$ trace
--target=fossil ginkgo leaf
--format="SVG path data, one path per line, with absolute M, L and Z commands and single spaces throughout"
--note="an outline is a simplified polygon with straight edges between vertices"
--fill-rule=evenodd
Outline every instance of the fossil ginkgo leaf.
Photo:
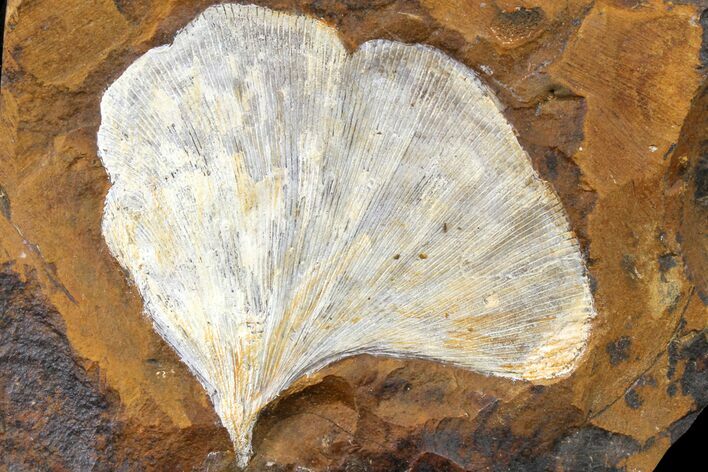
M 99 154 L 112 182 L 105 206 L 103 233 L 113 256 L 129 271 L 159 334 L 172 346 L 205 386 L 243 464 L 249 459 L 252 427 L 261 408 L 296 380 L 346 356 L 362 353 L 431 359 L 498 376 L 534 380 L 570 373 L 585 345 L 593 306 L 580 252 L 557 196 L 539 179 L 492 96 L 470 70 L 433 48 L 380 40 L 367 42 L 350 54 L 332 29 L 316 20 L 252 6 L 222 5 L 207 9 L 166 46 L 150 50 L 127 69 L 103 95 Z

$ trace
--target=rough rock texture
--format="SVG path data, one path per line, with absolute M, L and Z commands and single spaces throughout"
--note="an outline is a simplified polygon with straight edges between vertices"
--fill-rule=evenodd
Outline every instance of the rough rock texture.
M 475 69 L 498 94 L 536 168 L 556 189 L 582 242 L 593 283 L 597 314 L 587 354 L 574 374 L 555 384 L 540 385 L 496 379 L 432 363 L 364 357 L 349 359 L 327 368 L 313 385 L 283 396 L 260 417 L 254 439 L 256 454 L 248 470 L 419 471 L 502 470 L 650 470 L 708 401 L 706 318 L 708 258 L 705 223 L 708 219 L 708 93 L 705 86 L 708 17 L 698 2 L 502 0 L 482 2 L 467 0 L 274 0 L 257 3 L 319 17 L 337 27 L 349 47 L 376 37 L 431 44 Z M 99 230 L 108 180 L 95 154 L 101 92 L 137 57 L 151 47 L 165 43 L 211 1 L 11 0 L 8 7 L 3 58 L 0 128 L 0 470 L 234 470 L 228 439 L 201 387 L 142 315 L 140 298 L 106 248 Z

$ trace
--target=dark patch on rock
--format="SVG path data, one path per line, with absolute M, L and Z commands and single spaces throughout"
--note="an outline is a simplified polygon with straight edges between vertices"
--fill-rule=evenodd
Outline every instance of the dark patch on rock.
M 339 467 L 327 469 L 339 472 L 406 472 L 411 471 L 411 462 L 412 458 L 419 456 L 421 452 L 417 446 L 417 439 L 413 437 L 396 442 L 391 449 L 384 452 L 378 452 L 358 451 L 344 459 L 344 463 Z M 299 467 L 291 470 L 303 470 Z
M 590 273 L 587 274 L 589 287 L 592 295 L 595 295 L 597 291 L 598 286 L 596 277 Z
M 460 418 L 448 418 L 438 423 L 435 429 L 424 434 L 422 449 L 445 457 L 467 470 L 516 471 L 552 470 L 556 461 L 556 453 L 551 449 L 558 432 L 549 431 L 546 424 L 539 425 L 536 429 L 525 434 L 516 433 L 507 420 L 508 411 L 497 401 L 484 408 L 473 422 Z M 564 419 L 572 423 L 572 416 Z M 539 399 L 539 407 L 545 403 Z
M 113 407 L 106 395 L 100 391 L 96 368 L 88 372 L 74 355 L 65 334 L 65 329 L 58 313 L 48 304 L 33 281 L 24 282 L 6 263 L 0 269 L 0 408 L 3 414 L 0 462 L 0 468 L 6 467 L 10 470 L 115 470 L 113 441 L 120 429 L 113 419 Z
M 433 431 L 426 431 L 423 435 L 423 449 L 428 450 L 448 458 L 460 464 L 465 464 L 465 458 L 466 454 L 476 449 L 472 442 L 471 431 L 471 425 L 462 419 L 458 418 L 446 418 L 439 422 Z
M 359 0 L 342 0 L 349 10 L 364 10 L 381 8 L 388 5 L 392 4 L 396 0 L 370 0 L 366 2 L 362 2 Z
M 129 7 L 129 6 L 132 2 L 129 0 L 113 0 L 113 3 L 120 14 L 125 15 Z
M 702 407 L 708 404 L 708 374 L 707 370 L 708 362 L 708 344 L 705 333 L 698 333 L 690 342 L 681 349 L 681 357 L 686 360 L 684 371 L 681 380 L 682 393 L 693 397 L 697 405 Z
M 697 410 L 688 414 L 671 424 L 668 429 L 670 438 L 672 444 L 676 442 L 683 434 L 685 434 L 701 412 L 701 410 Z
M 667 159 L 671 156 L 673 152 L 676 148 L 676 143 L 672 143 L 668 148 L 666 152 L 664 153 L 663 158 L 664 159 L 666 160 Z
M 648 449 L 652 447 L 656 442 L 656 437 L 649 437 L 651 438 L 647 439 L 643 445 L 643 449 Z
M 556 457 L 556 466 L 560 466 L 560 470 L 577 471 L 618 471 L 622 469 L 619 464 L 625 459 L 641 449 L 641 445 L 635 440 L 630 437 L 613 433 L 594 427 L 586 427 L 560 440 L 551 455 Z M 544 470 L 536 468 L 532 470 Z
M 676 371 L 676 366 L 680 355 L 678 347 L 678 343 L 676 340 L 672 340 L 667 347 L 668 359 L 667 378 L 671 380 L 674 376 Z
M 672 383 L 668 385 L 666 390 L 668 395 L 671 397 L 675 396 L 675 395 L 677 392 L 677 387 L 675 383 Z
M 637 380 L 636 385 L 639 386 L 647 386 L 656 387 L 657 385 L 656 379 L 651 375 L 643 375 Z
M 682 346 L 680 342 L 676 340 L 672 341 L 668 347 L 668 361 L 667 378 L 672 379 L 676 373 L 678 362 L 681 360 L 685 361 L 685 364 L 682 376 L 680 380 L 683 395 L 691 395 L 695 400 L 697 405 L 702 407 L 708 404 L 708 373 L 706 372 L 708 364 L 708 343 L 705 332 L 699 332 L 688 342 Z
M 699 290 L 698 292 L 699 298 L 703 304 L 704 306 L 708 306 L 708 292 L 704 292 L 703 290 Z
M 517 445 L 504 453 L 508 458 L 508 462 L 498 461 L 493 461 L 486 467 L 475 468 L 472 470 L 486 470 L 512 472 L 539 472 L 551 470 L 584 471 L 617 471 L 622 470 L 621 464 L 623 460 L 641 450 L 641 445 L 630 437 L 609 432 L 602 429 L 590 426 L 577 430 L 573 430 L 570 434 L 560 437 L 550 446 L 544 446 L 535 442 L 533 438 L 526 438 L 521 447 Z M 518 442 L 525 438 L 517 438 Z
M 426 388 L 424 392 L 424 398 L 426 402 L 428 401 L 436 403 L 443 403 L 445 400 L 446 392 L 444 387 L 439 387 L 435 386 L 437 387 Z
M 677 265 L 675 255 L 670 253 L 662 255 L 658 258 L 659 269 L 662 273 L 666 273 Z
M 21 69 L 8 67 L 6 64 L 2 69 L 0 76 L 0 86 L 9 88 L 10 86 L 21 81 L 25 75 L 24 71 Z M 0 53 L 0 58 L 2 55 Z
M 641 397 L 635 388 L 631 388 L 624 394 L 624 400 L 627 406 L 632 409 L 638 409 L 642 406 L 643 402 Z
M 676 294 L 671 300 L 667 308 L 667 312 L 670 314 L 676 313 L 675 312 L 678 307 L 681 300 L 681 296 L 680 294 Z M 662 276 L 662 281 L 663 279 L 663 274 Z
M 11 210 L 10 201 L 8 196 L 6 192 L 2 186 L 0 186 L 0 212 L 6 219 L 11 220 Z
M 436 454 L 426 453 L 419 457 L 413 464 L 409 470 L 412 472 L 464 472 L 464 470 L 453 462 Z
M 610 358 L 610 364 L 614 366 L 629 359 L 630 353 L 631 341 L 628 336 L 623 336 L 607 344 L 606 347 L 606 351 Z
M 406 368 L 400 368 L 391 372 L 384 381 L 377 393 L 377 397 L 383 400 L 387 400 L 402 393 L 410 391 L 412 387 L 409 381 L 400 376 Z
M 476 451 L 471 451 L 472 460 L 476 463 L 475 452 L 482 455 L 486 460 L 485 464 L 488 468 L 490 466 L 497 470 L 506 470 L 510 462 L 529 456 L 538 443 L 531 438 L 520 437 L 514 434 L 509 426 L 499 426 L 501 427 L 482 428 L 475 431 L 474 438 L 474 443 L 477 449 Z
M 558 175 L 557 166 L 558 168 L 558 154 L 554 152 L 547 152 L 545 155 L 545 162 L 547 170 L 547 174 L 550 179 L 553 180 L 557 179 Z

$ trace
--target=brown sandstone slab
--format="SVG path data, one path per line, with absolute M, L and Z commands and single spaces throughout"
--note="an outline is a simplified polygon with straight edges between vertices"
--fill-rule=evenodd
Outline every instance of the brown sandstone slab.
M 343 361 L 318 374 L 319 383 L 285 396 L 264 413 L 256 429 L 256 455 L 249 470 L 492 470 L 566 470 L 605 469 L 651 470 L 693 415 L 708 403 L 706 320 L 707 274 L 706 127 L 708 120 L 703 38 L 706 14 L 693 4 L 663 2 L 423 0 L 419 1 L 275 0 L 256 3 L 320 17 L 337 28 L 350 48 L 374 37 L 432 44 L 473 68 L 497 92 L 537 170 L 559 193 L 586 254 L 598 313 L 588 351 L 576 373 L 553 385 L 534 385 L 487 377 L 432 363 L 361 357 Z M 15 0 L 8 7 L 3 58 L 0 130 L 0 468 L 75 470 L 193 470 L 228 470 L 232 459 L 228 438 L 201 387 L 141 314 L 141 299 L 107 250 L 100 233 L 100 218 L 108 181 L 95 153 L 101 93 L 127 66 L 149 48 L 169 42 L 176 31 L 212 2 L 101 0 L 94 1 Z

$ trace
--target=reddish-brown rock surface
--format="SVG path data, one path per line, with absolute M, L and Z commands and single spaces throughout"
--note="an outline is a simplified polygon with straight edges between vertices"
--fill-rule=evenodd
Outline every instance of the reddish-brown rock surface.
M 255 436 L 256 454 L 248 470 L 375 471 L 546 470 L 650 470 L 708 402 L 707 344 L 706 340 L 708 181 L 707 13 L 695 2 L 627 1 L 473 0 L 274 0 L 255 3 L 316 16 L 335 26 L 351 49 L 373 37 L 431 44 L 473 68 L 497 93 L 537 169 L 560 194 L 585 252 L 598 312 L 588 350 L 579 368 L 569 378 L 545 386 L 492 378 L 433 363 L 359 357 L 326 368 L 311 387 L 283 397 L 260 417 Z M 234 470 L 229 441 L 200 385 L 141 315 L 141 298 L 108 252 L 99 230 L 108 179 L 95 153 L 101 93 L 134 60 L 151 47 L 170 42 L 175 32 L 213 1 L 159 0 L 11 0 L 8 6 L 3 57 L 0 127 L 0 470 Z

